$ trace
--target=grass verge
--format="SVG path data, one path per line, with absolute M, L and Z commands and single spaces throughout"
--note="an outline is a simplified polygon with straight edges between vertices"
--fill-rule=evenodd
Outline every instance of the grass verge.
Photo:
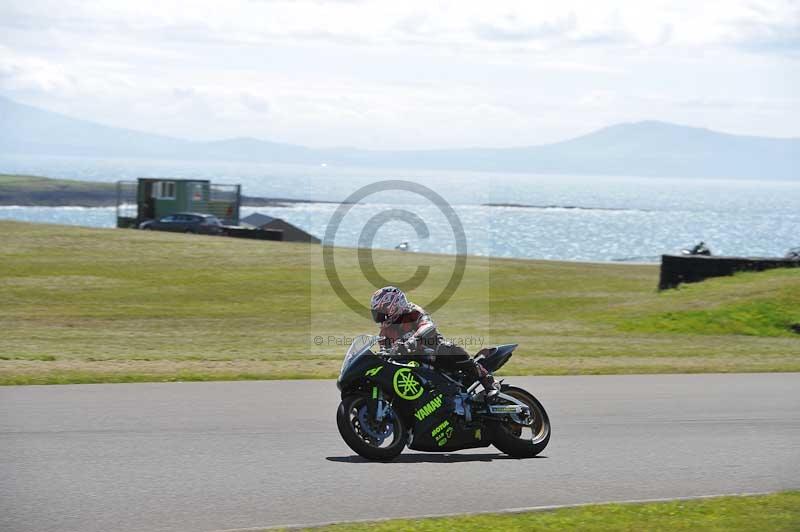
M 288 378 L 335 378 L 350 336 L 377 329 L 366 315 L 352 312 L 331 289 L 318 245 L 253 241 L 167 233 L 0 222 L 0 384 L 25 384 Z M 665 292 L 656 291 L 658 268 L 652 265 L 598 264 L 469 257 L 464 278 L 454 296 L 433 315 L 441 331 L 474 352 L 482 345 L 515 342 L 521 345 L 503 372 L 507 374 L 577 374 L 800 371 L 800 337 L 787 327 L 800 319 L 800 269 L 745 274 L 711 280 Z M 373 270 L 390 279 L 409 279 L 421 263 L 431 268 L 427 281 L 410 293 L 413 300 L 426 306 L 446 285 L 454 264 L 451 256 L 375 250 Z M 336 263 L 341 282 L 358 302 L 366 302 L 374 288 L 361 271 L 355 249 L 336 249 Z
M 403 530 L 428 531 L 452 530 L 467 531 L 526 531 L 530 530 L 567 531 L 579 530 L 586 531 L 631 531 L 646 530 L 653 531 L 698 530 L 723 532 L 760 530 L 781 531 L 795 531 L 800 529 L 800 491 L 754 496 L 735 496 L 653 503 L 603 504 L 543 511 L 436 518 L 395 520 L 367 523 L 351 523 L 310 529 L 328 532 L 343 531 L 364 531 L 377 532 Z

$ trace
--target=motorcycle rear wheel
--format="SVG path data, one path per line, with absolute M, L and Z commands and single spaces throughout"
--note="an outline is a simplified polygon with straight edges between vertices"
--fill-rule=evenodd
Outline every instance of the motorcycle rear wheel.
M 367 408 L 366 402 L 370 399 L 362 395 L 352 395 L 343 399 L 337 410 L 337 427 L 344 441 L 354 452 L 367 459 L 379 461 L 389 461 L 397 457 L 402 451 L 407 441 L 405 424 L 393 409 L 389 413 L 390 419 L 381 427 L 391 426 L 391 434 L 387 437 L 393 439 L 386 446 L 382 446 L 384 442 L 378 440 L 370 434 L 370 429 L 375 432 L 375 427 L 361 427 L 362 420 L 360 415 L 363 409 Z
M 509 395 L 527 405 L 531 409 L 531 423 L 516 423 L 511 420 L 501 423 L 497 427 L 493 443 L 499 450 L 513 457 L 520 458 L 533 458 L 543 451 L 549 442 L 551 431 L 548 415 L 539 401 L 530 393 L 520 388 L 509 386 L 503 388 L 502 393 Z

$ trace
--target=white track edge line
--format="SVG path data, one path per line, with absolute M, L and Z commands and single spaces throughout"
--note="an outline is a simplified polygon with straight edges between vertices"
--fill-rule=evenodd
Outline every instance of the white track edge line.
M 407 520 L 472 516 L 495 514 L 508 514 L 549 511 L 553 510 L 594 506 L 620 504 L 628 504 L 632 505 L 639 504 L 710 499 L 726 497 L 748 497 L 768 495 L 779 493 L 787 490 L 777 491 L 725 493 L 691 496 L 642 499 L 614 500 L 610 501 L 578 503 L 510 508 L 497 510 L 490 510 L 474 512 L 469 512 L 385 517 L 366 519 L 321 522 L 305 524 L 287 524 L 225 529 L 217 529 L 210 532 L 253 532 L 262 530 L 315 528 L 335 525 L 358 524 L 374 522 L 379 523 L 394 520 Z

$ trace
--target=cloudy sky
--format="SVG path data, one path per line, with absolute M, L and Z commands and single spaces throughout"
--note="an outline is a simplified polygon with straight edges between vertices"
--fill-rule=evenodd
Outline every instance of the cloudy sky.
M 351 1 L 191 0 L 80 1 L 5 0 L 0 3 L 0 96 L 95 121 L 185 138 L 202 139 L 247 136 L 307 145 L 397 148 L 530 145 L 560 140 L 617 122 L 656 119 L 739 133 L 775 136 L 800 136 L 800 1 L 567 1 Z

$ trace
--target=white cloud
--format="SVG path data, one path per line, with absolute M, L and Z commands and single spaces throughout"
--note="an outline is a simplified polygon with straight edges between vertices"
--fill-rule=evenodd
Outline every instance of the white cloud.
M 7 47 L 0 45 L 0 83 L 4 87 L 17 91 L 54 92 L 70 91 L 73 87 L 73 81 L 62 66 L 47 60 L 32 56 L 17 54 Z
M 680 0 L 591 2 L 566 0 L 557 3 L 533 1 L 455 1 L 362 2 L 197 0 L 188 5 L 179 0 L 137 1 L 13 0 L 0 4 L 0 92 L 19 100 L 92 119 L 186 137 L 256 136 L 306 144 L 393 147 L 530 144 L 554 140 L 617 121 L 655 118 L 757 134 L 799 135 L 800 111 L 793 94 L 800 92 L 797 64 L 800 18 L 797 3 L 780 1 Z

